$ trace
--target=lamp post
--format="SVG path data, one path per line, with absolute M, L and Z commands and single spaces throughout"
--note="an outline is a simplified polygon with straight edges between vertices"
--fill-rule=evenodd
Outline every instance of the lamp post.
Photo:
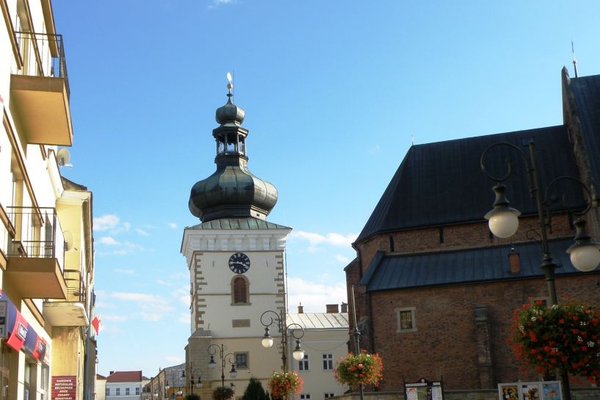
M 218 353 L 221 364 L 221 387 L 224 388 L 225 375 L 224 374 L 225 368 L 228 358 L 230 358 L 234 361 L 229 361 L 231 364 L 231 369 L 229 373 L 231 378 L 235 378 L 237 375 L 237 371 L 235 367 L 235 361 L 233 353 L 224 353 L 224 344 L 212 344 L 208 346 L 207 351 L 210 356 L 210 360 L 207 366 L 212 369 L 216 368 L 217 363 L 213 357 Z
M 287 373 L 288 331 L 296 343 L 292 355 L 295 360 L 300 361 L 304 358 L 304 352 L 300 346 L 301 340 L 304 335 L 304 328 L 300 325 L 296 323 L 287 324 L 285 311 L 282 308 L 279 313 L 271 310 L 267 310 L 261 314 L 260 319 L 261 324 L 265 327 L 265 333 L 261 341 L 262 346 L 266 348 L 272 347 L 274 342 L 273 338 L 270 333 L 270 329 L 272 325 L 276 324 L 278 330 L 281 335 L 282 361 L 282 370 Z
M 194 386 L 197 385 L 198 387 L 202 387 L 201 375 L 199 373 L 196 382 L 194 380 L 194 373 L 193 368 L 191 362 L 190 364 L 190 370 L 189 375 L 190 379 L 189 386 L 189 393 L 193 395 L 194 395 Z M 185 370 L 183 370 L 180 377 L 184 378 L 186 377 Z M 184 385 L 185 387 L 185 382 Z
M 512 175 L 511 163 L 507 160 L 507 172 L 503 175 L 498 177 L 491 174 L 486 170 L 485 163 L 486 156 L 491 149 L 502 146 L 515 150 L 521 157 L 527 168 L 530 193 L 535 200 L 543 255 L 541 265 L 546 281 L 551 305 L 558 304 L 555 282 L 555 270 L 557 266 L 552 260 L 548 242 L 548 228 L 550 224 L 550 211 L 548 205 L 550 189 L 557 183 L 563 181 L 569 181 L 578 184 L 585 195 L 586 204 L 583 210 L 572 213 L 578 218 L 574 223 L 576 228 L 575 243 L 566 250 L 574 267 L 580 271 L 587 272 L 594 270 L 600 262 L 600 247 L 598 243 L 593 242 L 585 229 L 585 221 L 583 217 L 590 209 L 592 205 L 592 197 L 589 188 L 579 179 L 568 176 L 560 176 L 552 180 L 547 186 L 543 197 L 536 157 L 535 144 L 532 140 L 528 145 L 528 153 L 510 143 L 502 142 L 493 144 L 486 148 L 481 155 L 480 164 L 482 172 L 497 184 L 493 187 L 496 197 L 493 209 L 485 215 L 490 230 L 496 237 L 505 238 L 513 236 L 518 230 L 519 222 L 518 217 L 521 213 L 517 210 L 510 207 L 505 192 L 507 187 L 502 183 Z M 560 369 L 564 400 L 571 400 L 570 386 L 568 374 L 565 370 Z

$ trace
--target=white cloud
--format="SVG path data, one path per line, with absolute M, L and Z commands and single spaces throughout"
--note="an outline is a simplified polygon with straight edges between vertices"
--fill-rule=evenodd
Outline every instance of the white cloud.
M 111 294 L 111 298 L 135 304 L 140 309 L 135 313 L 143 318 L 144 320 L 154 322 L 161 320 L 164 315 L 172 311 L 172 306 L 162 297 L 151 294 L 128 292 L 116 292 Z
M 336 261 L 340 262 L 340 263 L 345 265 L 349 264 L 352 260 L 346 256 L 340 254 L 336 254 L 335 257 Z
M 311 246 L 315 246 L 323 244 L 328 245 L 342 247 L 350 247 L 355 240 L 357 236 L 356 234 L 348 234 L 330 233 L 323 235 L 316 233 L 301 231 L 295 231 L 290 234 L 290 240 L 295 239 L 299 239 L 308 241 Z
M 109 246 L 116 246 L 121 244 L 113 238 L 108 236 L 104 236 L 106 237 L 100 237 L 98 240 L 99 243 L 102 244 Z
M 179 226 L 175 223 L 168 223 L 168 227 L 173 230 L 176 230 L 178 227 Z
M 191 324 L 190 314 L 186 313 L 181 313 L 183 314 L 180 314 L 177 320 L 178 320 L 178 322 L 189 326 L 190 322 Z
M 304 308 L 304 312 L 326 312 L 326 304 L 340 304 L 347 301 L 347 294 L 345 281 L 332 282 L 332 281 L 325 283 L 321 281 L 310 281 L 297 277 L 289 277 L 288 282 L 289 294 L 288 292 L 289 304 L 289 310 L 292 314 L 297 312 L 297 307 L 300 303 Z
M 119 222 L 119 218 L 115 215 L 111 214 L 107 214 L 102 216 L 93 218 L 94 231 L 104 231 L 111 230 L 116 228 Z
M 108 321 L 119 322 L 126 321 L 128 318 L 126 316 L 120 315 L 103 315 L 102 317 L 102 321 Z
M 211 4 L 210 3 L 209 8 L 214 8 L 224 5 L 232 4 L 236 1 L 232 0 L 213 0 Z
M 149 237 L 150 235 L 150 233 L 145 230 L 140 228 L 136 228 L 135 231 L 137 233 L 141 236 Z

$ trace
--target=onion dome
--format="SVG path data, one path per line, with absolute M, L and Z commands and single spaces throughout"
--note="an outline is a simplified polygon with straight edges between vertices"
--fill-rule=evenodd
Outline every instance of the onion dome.
M 247 166 L 248 160 L 245 143 L 249 131 L 241 127 L 245 114 L 244 110 L 233 103 L 232 98 L 232 83 L 229 79 L 228 90 L 228 100 L 226 104 L 216 110 L 216 121 L 221 125 L 212 131 L 216 142 L 217 153 L 215 159 L 217 169 L 211 176 L 198 182 L 192 187 L 188 204 L 191 213 L 203 222 L 221 218 L 235 218 L 252 217 L 264 220 L 277 202 L 277 189 L 271 184 L 255 176 L 249 171 Z

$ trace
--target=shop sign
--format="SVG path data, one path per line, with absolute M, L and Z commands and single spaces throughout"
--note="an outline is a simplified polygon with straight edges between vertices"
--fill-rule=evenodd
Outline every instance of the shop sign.
M 53 400 L 76 400 L 76 386 L 76 376 L 52 376 L 51 399 Z

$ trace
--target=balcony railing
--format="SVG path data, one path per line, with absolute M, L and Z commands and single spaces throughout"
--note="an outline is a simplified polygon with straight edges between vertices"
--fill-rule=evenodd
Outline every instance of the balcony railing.
M 62 271 L 64 268 L 65 242 L 62 230 L 54 208 L 46 207 L 37 208 L 31 207 L 21 207 L 9 206 L 6 211 L 16 233 L 8 247 L 8 257 L 51 258 L 56 258 Z
M 83 279 L 81 271 L 73 269 L 65 269 L 64 272 L 65 281 L 67 285 L 67 301 L 80 302 L 87 306 L 86 284 Z
M 15 32 L 23 67 L 15 74 L 19 75 L 60 78 L 64 79 L 67 95 L 70 96 L 70 92 L 68 78 L 66 61 L 62 35 L 54 34 L 47 34 L 27 32 Z

